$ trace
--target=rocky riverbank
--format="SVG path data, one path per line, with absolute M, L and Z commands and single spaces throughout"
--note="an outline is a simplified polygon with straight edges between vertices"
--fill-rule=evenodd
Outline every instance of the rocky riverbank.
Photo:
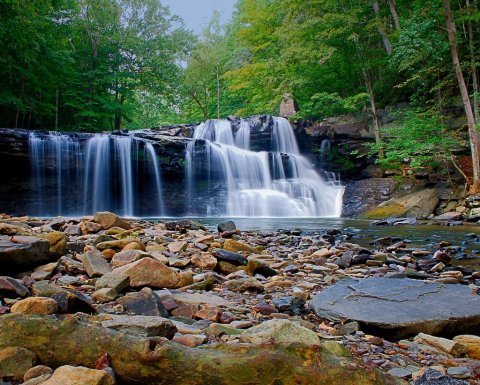
M 5 384 L 213 384 L 403 384 L 480 384 L 480 272 L 457 263 L 456 256 L 463 252 L 461 244 L 451 244 L 448 239 L 438 239 L 427 247 L 412 247 L 408 240 L 392 236 L 373 239 L 367 247 L 354 229 L 314 231 L 287 230 L 272 232 L 241 231 L 231 222 L 219 223 L 217 231 L 210 231 L 194 221 L 154 222 L 121 218 L 111 213 L 97 213 L 95 217 L 40 219 L 2 215 L 0 221 L 0 374 Z M 479 234 L 465 234 L 465 240 L 478 245 Z

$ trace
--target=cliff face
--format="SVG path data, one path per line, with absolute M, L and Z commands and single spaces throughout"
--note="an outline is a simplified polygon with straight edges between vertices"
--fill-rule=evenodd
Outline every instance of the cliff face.
M 454 191 L 442 182 L 437 180 L 435 175 L 412 175 L 406 183 L 400 184 L 388 178 L 383 178 L 384 174 L 375 164 L 375 158 L 359 157 L 355 153 L 363 153 L 365 144 L 374 141 L 369 113 L 357 113 L 328 119 L 315 123 L 308 121 L 297 121 L 292 124 L 301 152 L 325 178 L 336 179 L 341 176 L 342 183 L 347 186 L 344 197 L 344 216 L 352 217 L 395 196 L 405 194 L 426 187 L 439 187 L 446 198 L 441 200 L 437 214 L 462 203 L 460 191 Z M 214 186 L 210 191 L 215 191 L 215 197 L 200 188 L 187 204 L 188 196 L 186 174 L 186 148 L 192 141 L 195 124 L 153 128 L 134 132 L 135 137 L 152 144 L 161 173 L 164 198 L 169 208 L 168 215 L 185 215 L 194 211 L 191 207 L 198 207 L 208 202 L 212 206 L 224 204 L 226 187 L 214 180 L 203 181 Z M 32 214 L 33 207 L 36 203 L 34 193 L 39 186 L 32 183 L 32 163 L 29 152 L 29 138 L 31 131 L 19 129 L 0 129 L 0 163 L 2 167 L 2 182 L 0 186 L 0 211 L 21 215 Z M 251 128 L 250 143 L 253 151 L 271 151 L 271 139 L 274 122 L 270 115 L 247 117 Z M 87 142 L 95 134 L 81 133 L 65 133 L 78 143 Z M 396 123 L 393 115 L 387 110 L 381 112 L 383 126 L 388 128 Z M 46 179 L 45 184 L 39 188 L 55 196 L 55 181 Z M 207 156 L 195 157 L 199 163 L 195 165 L 197 170 L 205 170 L 213 166 L 206 163 Z M 206 154 L 207 148 L 200 139 L 195 145 L 195 153 Z M 232 129 L 234 133 L 240 129 L 241 119 L 231 118 Z M 73 184 L 67 188 L 67 195 L 78 193 L 79 186 Z M 455 119 L 450 122 L 451 127 L 458 128 L 463 122 Z M 142 203 L 144 212 L 148 212 L 148 200 Z M 127 134 L 118 132 L 110 134 L 117 138 Z M 37 132 L 40 136 L 48 133 Z

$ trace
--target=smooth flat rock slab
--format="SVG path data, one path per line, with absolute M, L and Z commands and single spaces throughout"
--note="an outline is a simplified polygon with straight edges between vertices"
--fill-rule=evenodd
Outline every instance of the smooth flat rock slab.
M 315 313 L 320 317 L 335 321 L 344 320 L 351 320 L 359 322 L 363 330 L 394 338 L 402 338 L 417 334 L 421 332 L 433 335 L 448 335 L 470 333 L 474 334 L 480 329 L 480 296 L 472 293 L 471 289 L 467 286 L 461 285 L 449 285 L 409 279 L 379 278 L 361 280 L 345 279 L 324 291 L 317 294 L 311 302 L 311 306 Z
M 196 304 L 201 305 L 220 306 L 231 307 L 235 305 L 233 303 L 219 296 L 213 294 L 203 293 L 195 293 L 177 292 L 173 292 L 173 298 L 177 303 L 182 304 Z
M 0 261 L 3 269 L 17 271 L 32 266 L 40 265 L 50 261 L 51 257 L 50 250 L 50 244 L 48 240 L 29 236 L 16 236 L 12 237 L 8 236 L 0 235 Z

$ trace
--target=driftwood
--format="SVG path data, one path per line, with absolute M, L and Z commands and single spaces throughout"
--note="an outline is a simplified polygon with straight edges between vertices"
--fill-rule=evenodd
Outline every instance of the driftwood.
M 313 385 L 317 384 L 328 385 L 404 384 L 402 382 L 373 369 L 364 367 L 350 359 L 323 347 L 310 347 L 300 346 L 285 348 L 271 345 L 259 346 L 242 344 L 232 345 L 215 345 L 211 347 L 195 348 L 188 348 L 162 338 L 141 338 L 104 328 L 99 324 L 82 320 L 80 316 L 47 316 L 10 314 L 0 317 L 0 348 L 15 346 L 27 348 L 37 354 L 39 363 L 53 367 L 57 367 L 65 364 L 95 367 L 95 361 L 107 352 L 111 358 L 111 366 L 115 372 L 120 383 L 195 385 L 239 385 L 270 384 L 281 385 L 298 384 Z

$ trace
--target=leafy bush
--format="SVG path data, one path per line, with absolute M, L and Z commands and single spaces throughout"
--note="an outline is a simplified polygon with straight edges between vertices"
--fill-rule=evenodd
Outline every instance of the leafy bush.
M 338 93 L 334 93 L 320 92 L 322 93 L 317 93 L 312 96 L 309 102 L 302 106 L 301 110 L 298 114 L 298 117 L 303 118 L 323 119 L 329 117 L 354 112 L 361 110 L 365 102 L 369 100 L 368 94 L 362 93 L 346 98 L 341 97 Z
M 384 141 L 382 145 L 385 151 L 385 159 L 376 161 L 378 164 L 386 168 L 409 168 L 415 170 L 428 167 L 428 168 L 437 169 L 450 157 L 450 151 L 457 143 L 452 133 L 442 122 L 441 116 L 431 111 L 426 111 L 410 110 L 398 116 L 400 123 L 399 127 L 387 128 L 383 128 L 382 133 Z M 374 143 L 369 146 L 368 155 L 373 155 L 377 153 L 378 149 Z

